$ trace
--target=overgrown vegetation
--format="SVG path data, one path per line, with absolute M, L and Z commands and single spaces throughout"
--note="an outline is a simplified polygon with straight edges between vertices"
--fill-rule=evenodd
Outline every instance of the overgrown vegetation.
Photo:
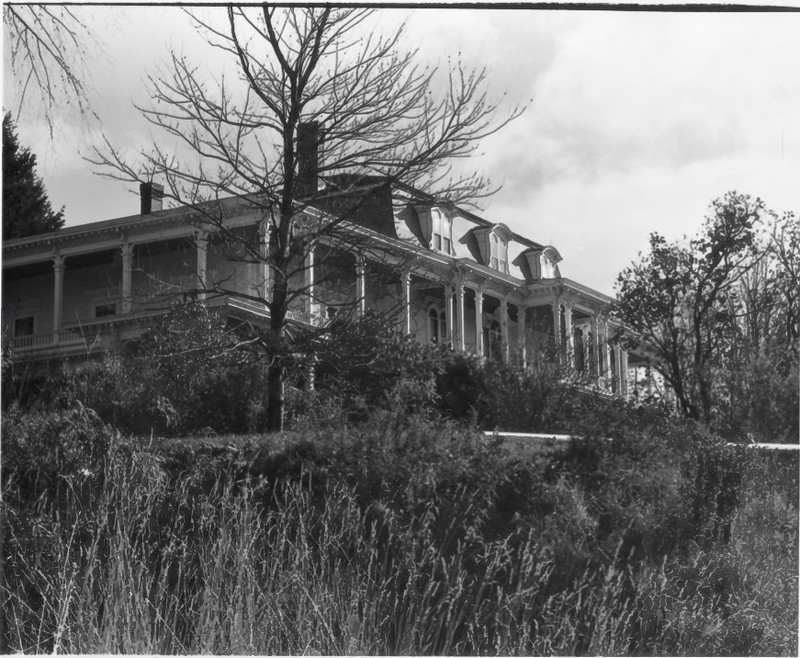
M 451 422 L 378 410 L 356 428 L 327 428 L 265 439 L 219 441 L 175 440 L 146 446 L 124 441 L 85 407 L 66 412 L 4 418 L 5 556 L 7 649 L 25 651 L 187 653 L 442 653 L 786 655 L 797 651 L 797 465 L 742 449 L 723 448 L 683 427 L 652 417 L 635 419 L 612 443 L 586 440 L 555 456 L 522 461 L 479 434 Z
M 65 373 L 56 388 L 8 406 L 3 416 L 4 650 L 34 652 L 458 654 L 552 654 L 789 655 L 797 653 L 798 457 L 727 446 L 691 421 L 673 419 L 665 407 L 628 405 L 577 393 L 553 371 L 525 375 L 512 365 L 486 364 L 384 332 L 377 317 L 333 328 L 327 347 L 318 349 L 317 390 L 296 389 L 290 397 L 292 433 L 227 435 L 237 414 L 220 413 L 203 438 L 158 438 L 162 429 L 197 427 L 215 417 L 211 405 L 244 410 L 255 398 L 245 374 L 259 365 L 231 348 L 258 337 L 237 333 L 210 317 L 191 339 L 208 346 L 202 358 L 174 361 L 151 356 L 176 352 L 161 343 L 183 316 L 176 313 L 132 352 Z M 515 421 L 521 429 L 567 429 L 581 436 L 565 450 L 524 456 L 476 428 L 509 427 Z M 116 426 L 146 409 L 159 394 L 171 411 L 172 426 L 153 415 L 156 432 L 120 433 Z M 138 379 L 124 374 L 139 363 Z

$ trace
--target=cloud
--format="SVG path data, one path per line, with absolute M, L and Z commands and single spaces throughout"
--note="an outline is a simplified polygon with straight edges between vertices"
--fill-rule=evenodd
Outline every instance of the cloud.
M 555 244 L 564 256 L 564 275 L 611 293 L 616 274 L 647 245 L 649 231 L 658 230 L 671 239 L 698 230 L 709 201 L 731 189 L 758 195 L 777 210 L 800 209 L 800 50 L 796 45 L 800 15 L 780 13 L 713 13 L 615 12 L 438 9 L 380 10 L 375 22 L 385 34 L 408 19 L 407 45 L 419 48 L 420 62 L 443 65 L 460 58 L 467 68 L 486 68 L 491 96 L 506 94 L 504 104 L 533 100 L 523 116 L 486 141 L 468 164 L 505 186 L 484 205 L 483 215 L 535 240 Z M 149 126 L 131 106 L 131 100 L 148 103 L 142 79 L 175 46 L 206 70 L 223 66 L 218 55 L 210 54 L 177 7 L 81 8 L 104 37 L 109 56 L 93 64 L 103 130 L 117 145 L 130 150 L 151 141 Z M 135 213 L 139 202 L 120 184 L 93 177 L 81 156 L 97 136 L 97 129 L 69 124 L 50 147 L 47 133 L 32 119 L 19 129 L 22 142 L 35 148 L 54 205 L 66 204 L 69 225 Z
M 551 159 L 553 176 L 593 178 L 610 170 L 627 170 L 661 163 L 676 166 L 742 152 L 754 146 L 750 141 L 763 124 L 790 120 L 788 99 L 796 110 L 800 56 L 791 44 L 797 33 L 774 15 L 757 17 L 738 15 L 659 14 L 655 15 L 608 13 L 587 15 L 561 43 L 552 65 L 539 79 L 534 93 L 538 99 L 532 133 L 534 143 Z M 775 78 L 779 70 L 786 76 L 782 81 Z

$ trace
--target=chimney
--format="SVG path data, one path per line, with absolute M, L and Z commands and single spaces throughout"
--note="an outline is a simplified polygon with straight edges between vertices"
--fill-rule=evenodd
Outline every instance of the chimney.
M 141 214 L 144 215 L 163 210 L 163 202 L 164 190 L 163 185 L 151 182 L 140 184 Z
M 319 157 L 319 150 L 323 140 L 323 136 L 320 130 L 318 122 L 299 123 L 297 131 L 297 158 L 298 162 L 297 183 L 297 191 L 299 196 L 305 196 L 317 192 Z

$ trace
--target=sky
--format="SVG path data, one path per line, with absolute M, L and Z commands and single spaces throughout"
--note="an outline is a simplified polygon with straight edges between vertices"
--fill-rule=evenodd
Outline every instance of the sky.
M 467 68 L 486 68 L 490 95 L 527 106 L 522 116 L 482 144 L 471 165 L 486 173 L 502 189 L 481 204 L 478 214 L 538 242 L 555 246 L 562 255 L 561 274 L 611 295 L 617 275 L 643 251 L 653 230 L 673 240 L 700 230 L 710 202 L 731 190 L 760 197 L 775 211 L 800 211 L 800 13 L 758 12 L 646 12 L 513 9 L 380 9 L 376 24 L 388 33 L 406 20 L 405 46 L 419 49 L 420 62 L 442 66 L 459 57 Z M 219 53 L 210 51 L 177 7 L 74 6 L 73 10 L 97 37 L 85 65 L 97 119 L 82 118 L 65 106 L 59 109 L 52 138 L 40 113 L 31 108 L 18 117 L 18 139 L 38 156 L 39 171 L 54 207 L 65 206 L 66 225 L 71 226 L 138 213 L 138 197 L 126 184 L 97 177 L 84 159 L 103 136 L 124 149 L 158 140 L 132 104 L 148 104 L 143 81 L 174 47 L 204 67 Z M 4 108 L 16 108 L 14 90 L 5 67 L 3 95 Z

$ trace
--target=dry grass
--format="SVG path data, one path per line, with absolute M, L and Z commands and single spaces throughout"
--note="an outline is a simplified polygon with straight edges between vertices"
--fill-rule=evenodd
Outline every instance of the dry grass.
M 749 500 L 736 516 L 730 544 L 665 558 L 660 562 L 613 559 L 564 571 L 564 546 L 554 546 L 531 526 L 518 525 L 502 538 L 488 541 L 483 535 L 482 499 L 465 488 L 454 497 L 463 502 L 455 513 L 433 496 L 409 520 L 379 505 L 364 505 L 346 484 L 330 484 L 324 499 L 311 493 L 306 480 L 274 488 L 261 481 L 218 482 L 201 492 L 193 479 L 171 480 L 151 454 L 113 455 L 91 505 L 76 506 L 81 482 L 73 480 L 74 501 L 42 502 L 30 518 L 11 518 L 6 535 L 6 613 L 11 651 L 87 653 L 379 654 L 596 654 L 791 655 L 797 652 L 797 503 L 776 492 Z M 565 510 L 582 533 L 592 529 L 580 491 L 562 482 Z

